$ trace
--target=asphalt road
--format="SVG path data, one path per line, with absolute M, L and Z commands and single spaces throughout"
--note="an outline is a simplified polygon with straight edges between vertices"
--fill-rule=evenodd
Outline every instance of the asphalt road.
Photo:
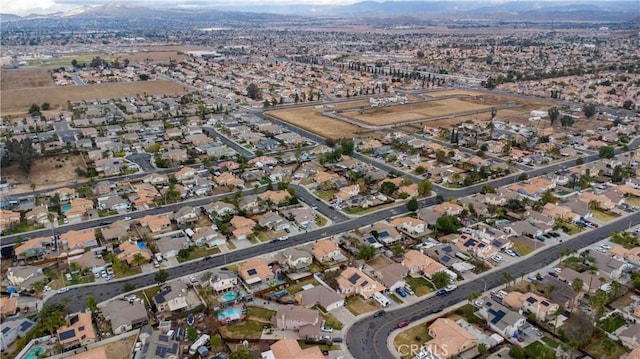
M 156 172 L 157 168 L 153 166 L 151 162 L 152 158 L 151 154 L 147 153 L 132 153 L 125 158 L 135 163 L 145 172 Z
M 467 299 L 472 292 L 476 291 L 481 292 L 500 286 L 503 272 L 509 272 L 515 280 L 523 275 L 536 271 L 560 258 L 560 253 L 568 249 L 577 250 L 581 249 L 608 237 L 611 233 L 621 231 L 640 223 L 640 212 L 636 212 L 627 217 L 610 224 L 586 232 L 560 244 L 541 251 L 530 257 L 522 260 L 471 282 L 461 285 L 454 291 L 448 295 L 441 297 L 431 295 L 426 297 L 419 302 L 403 308 L 387 312 L 385 316 L 376 318 L 370 316 L 360 320 L 350 327 L 345 337 L 345 341 L 352 355 L 356 358 L 395 358 L 387 346 L 387 339 L 401 321 L 406 320 L 413 322 Z
M 318 207 L 315 209 L 335 223 L 341 222 L 349 220 L 349 217 L 345 215 L 340 211 L 334 208 L 330 208 L 326 203 L 310 193 L 305 187 L 297 185 L 290 185 L 290 187 L 294 188 L 296 196 L 298 197 L 300 201 L 305 202 L 309 205 L 313 207 Z
M 68 127 L 68 123 L 65 121 L 60 121 L 58 122 L 54 122 L 53 126 L 54 126 L 56 132 L 60 140 L 65 144 L 69 142 L 75 144 L 76 139 L 75 135 L 81 131 L 77 130 L 73 130 Z
M 204 126 L 203 131 L 209 136 L 213 136 L 219 139 L 226 145 L 232 149 L 236 152 L 250 159 L 256 156 L 255 154 L 237 143 L 231 140 L 225 136 L 221 134 L 216 130 L 212 127 Z

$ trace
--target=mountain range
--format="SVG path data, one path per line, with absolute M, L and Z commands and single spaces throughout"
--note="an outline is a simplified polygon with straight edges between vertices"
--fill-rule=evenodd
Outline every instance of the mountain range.
M 30 15 L 22 17 L 10 14 L 0 14 L 0 22 L 36 19 L 52 19 L 59 18 L 88 20 L 104 18 L 113 19 L 153 18 L 160 19 L 201 19 L 212 16 L 216 18 L 223 17 L 225 13 L 234 12 L 234 16 L 243 18 L 242 13 L 247 13 L 246 17 L 253 21 L 260 20 L 278 20 L 280 15 L 295 15 L 309 17 L 338 17 L 343 18 L 366 17 L 385 17 L 408 16 L 427 18 L 452 19 L 523 20 L 540 19 L 577 20 L 605 20 L 615 22 L 634 20 L 640 17 L 640 8 L 637 0 L 626 1 L 622 0 L 586 2 L 554 1 L 514 1 L 502 3 L 458 1 L 387 1 L 381 2 L 365 1 L 347 5 L 309 5 L 303 4 L 281 5 L 276 4 L 262 5 L 237 5 L 215 6 L 202 2 L 192 2 L 189 8 L 175 8 L 162 1 L 152 8 L 121 3 L 111 3 L 95 6 L 84 6 L 68 11 L 42 15 Z

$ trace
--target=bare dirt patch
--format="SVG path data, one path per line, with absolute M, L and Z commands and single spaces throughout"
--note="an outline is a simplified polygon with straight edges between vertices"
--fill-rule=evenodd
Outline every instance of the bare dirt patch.
M 3 69 L 0 73 L 0 88 L 4 91 L 18 89 L 33 88 L 54 86 L 54 83 L 48 70 L 44 68 L 19 68 L 17 69 Z
M 118 359 L 126 359 L 130 357 L 131 351 L 136 340 L 136 336 L 133 335 L 115 342 L 111 343 L 105 345 L 105 351 L 108 355 L 109 358 Z
M 14 163 L 2 169 L 2 177 L 7 179 L 9 183 L 19 185 L 15 190 L 21 192 L 25 192 L 30 191 L 30 183 L 36 184 L 36 190 L 61 185 L 69 184 L 70 181 L 79 179 L 74 169 L 78 167 L 85 169 L 86 167 L 82 157 L 78 155 L 61 155 L 59 156 L 48 156 L 37 159 L 32 167 L 28 178 Z
M 44 102 L 50 103 L 52 107 L 65 107 L 68 101 L 92 100 L 97 99 L 121 97 L 146 93 L 150 95 L 161 94 L 179 94 L 189 92 L 182 85 L 169 81 L 157 80 L 159 81 L 148 81 L 113 83 L 76 86 L 27 88 L 4 91 L 4 88 L 0 94 L 0 111 L 1 115 L 15 114 L 25 112 L 31 104 L 35 103 L 40 104 Z
M 352 137 L 357 131 L 358 127 L 354 125 L 324 116 L 312 107 L 307 108 L 302 108 L 287 110 L 272 111 L 267 114 L 286 122 L 317 134 L 323 137 L 335 139 Z
M 133 62 L 144 62 L 157 63 L 168 62 L 172 60 L 181 61 L 190 57 L 183 52 L 191 51 L 206 50 L 211 50 L 194 46 L 156 46 L 154 47 L 150 47 L 141 51 L 128 53 L 122 53 L 118 54 L 118 57 L 124 59 L 128 59 Z

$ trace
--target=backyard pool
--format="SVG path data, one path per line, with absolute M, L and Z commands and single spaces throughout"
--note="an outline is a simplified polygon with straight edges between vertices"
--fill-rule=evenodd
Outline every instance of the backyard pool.
M 218 320 L 241 320 L 245 313 L 246 315 L 246 311 L 245 309 L 235 308 L 229 308 L 217 314 Z
M 24 359 L 38 359 L 39 356 L 45 354 L 45 349 L 41 347 L 37 346 L 29 350 L 29 352 L 25 355 Z
M 222 300 L 226 302 L 235 300 L 239 295 L 239 293 L 237 292 L 227 292 L 222 296 Z
M 143 241 L 138 241 L 137 244 L 138 248 L 142 250 L 146 249 L 147 247 L 146 243 Z
M 63 211 L 61 212 L 65 212 L 71 209 L 71 205 L 66 205 L 62 206 L 61 210 Z

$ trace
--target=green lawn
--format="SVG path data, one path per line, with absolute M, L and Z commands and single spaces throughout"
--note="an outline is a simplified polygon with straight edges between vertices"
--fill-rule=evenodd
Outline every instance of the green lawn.
M 76 274 L 72 274 L 72 280 L 67 284 L 72 285 L 87 283 L 91 283 L 95 281 L 95 276 L 91 273 L 88 274 L 83 276 L 84 275 Z
M 603 329 L 609 333 L 613 333 L 614 332 L 618 329 L 626 324 L 626 321 L 621 316 L 617 315 L 614 314 L 605 319 L 600 321 L 600 325 L 602 329 Z
M 298 340 L 298 342 L 301 348 L 304 349 L 311 347 L 317 346 L 322 351 L 327 351 L 334 350 L 339 346 L 336 344 L 330 347 L 325 344 L 317 344 L 305 343 L 305 340 Z
M 26 222 L 20 222 L 12 227 L 4 230 L 3 235 L 10 235 L 14 234 L 28 232 L 43 229 L 45 225 L 37 224 L 29 224 Z
M 386 295 L 396 303 L 400 304 L 404 302 L 394 293 L 390 293 Z
M 112 267 L 114 272 L 114 276 L 117 278 L 122 278 L 142 273 L 142 271 L 140 267 L 134 267 L 124 264 L 122 265 L 117 265 Z
M 561 344 L 557 342 L 550 338 L 545 336 L 540 339 L 548 346 L 554 349 L 555 349 Z
M 249 306 L 248 308 L 247 306 L 247 311 L 248 317 L 253 317 L 261 319 L 265 321 L 269 322 L 275 313 L 276 312 L 265 308 Z
M 212 248 L 202 247 L 195 247 L 189 247 L 188 252 L 189 253 L 188 257 L 184 258 L 177 256 L 178 262 L 184 262 L 200 258 L 207 256 L 221 253 L 220 249 L 216 247 Z
M 348 214 L 353 215 L 363 215 L 367 213 L 386 208 L 397 204 L 393 203 L 388 203 L 390 204 L 386 204 L 373 207 L 366 208 L 358 207 L 344 208 L 343 211 Z
M 265 323 L 255 321 L 247 320 L 247 321 L 218 328 L 223 338 L 228 339 L 240 340 L 245 339 L 260 339 L 262 332 Z
M 343 328 L 343 324 L 334 316 L 330 313 L 321 313 L 322 318 L 325 320 L 325 326 L 331 327 L 332 328 L 336 330 L 340 330 Z
M 608 338 L 600 338 L 599 340 L 595 340 L 588 346 L 583 350 L 593 358 L 619 358 L 623 355 L 627 353 L 627 350 L 622 346 L 616 342 Z
M 320 283 L 314 279 L 309 279 L 311 280 L 306 280 L 301 282 L 292 284 L 288 287 L 287 286 L 287 291 L 292 295 L 302 291 L 302 287 L 306 285 L 311 284 L 314 286 L 316 286 L 320 285 Z
M 594 210 L 593 212 L 593 216 L 599 220 L 606 223 L 607 222 L 611 221 L 617 218 L 617 216 L 612 215 L 599 210 Z
M 471 324 L 475 324 L 485 322 L 485 320 L 479 316 L 475 315 L 475 312 L 479 309 L 474 306 L 470 304 L 466 304 L 458 309 L 457 309 L 455 313 L 465 318 L 467 322 Z
M 324 268 L 318 263 L 314 261 L 311 264 L 309 267 L 309 271 L 313 272 L 314 273 L 320 273 L 324 271 Z
M 316 190 L 314 194 L 322 199 L 326 201 L 328 201 L 339 191 L 335 190 Z
M 317 214 L 315 218 L 315 223 L 317 227 L 324 227 L 327 223 L 328 221 L 324 216 Z
M 630 205 L 636 207 L 640 207 L 640 198 L 632 197 L 628 198 L 627 198 L 625 202 Z
M 548 357 L 549 353 L 553 354 L 555 351 L 549 347 L 544 343 L 540 341 L 535 341 L 524 348 L 526 354 L 528 352 L 528 357 L 533 358 L 539 358 Z
M 411 288 L 414 292 L 416 296 L 422 296 L 427 294 L 433 291 L 434 289 L 433 285 L 423 277 L 415 277 L 417 278 L 410 277 L 406 277 L 406 282 Z
M 533 250 L 532 248 L 523 243 L 521 243 L 517 241 L 514 241 L 512 242 L 516 250 L 521 256 L 525 256 L 532 252 Z

